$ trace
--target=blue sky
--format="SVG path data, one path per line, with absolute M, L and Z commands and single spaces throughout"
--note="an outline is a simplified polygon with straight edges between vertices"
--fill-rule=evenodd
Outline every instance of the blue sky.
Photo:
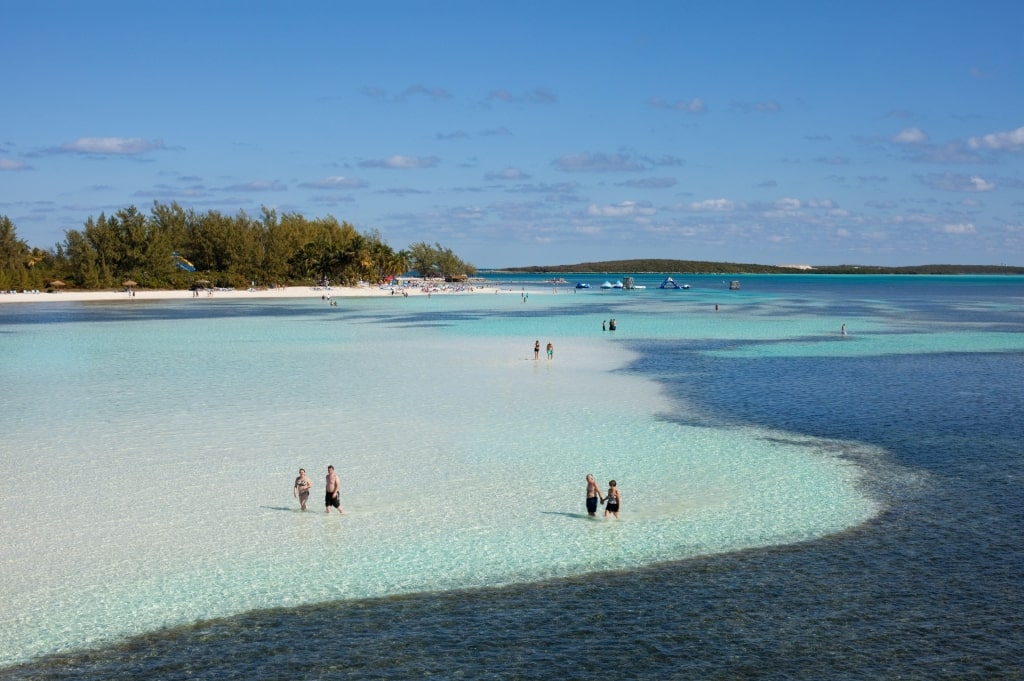
M 438 242 L 480 268 L 652 257 L 778 264 L 1024 264 L 1024 2 L 598 2 L 410 2 L 108 1 L 0 0 L 5 29 L 0 62 L 0 206 L 29 245 L 50 248 L 89 217 L 135 205 L 147 213 L 154 200 L 207 211 L 259 215 L 260 207 L 348 221 L 361 231 L 377 230 L 396 250 L 418 241 Z

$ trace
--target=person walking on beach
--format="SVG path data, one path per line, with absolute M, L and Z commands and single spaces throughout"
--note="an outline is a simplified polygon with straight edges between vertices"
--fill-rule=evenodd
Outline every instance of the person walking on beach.
M 534 358 L 535 360 L 539 359 L 540 345 L 539 339 L 535 341 L 534 350 Z
M 301 510 L 305 512 L 307 501 L 311 492 L 312 481 L 307 475 L 305 470 L 300 468 L 298 477 L 295 480 L 293 487 L 293 497 L 297 497 L 300 502 Z
M 339 514 L 343 513 L 340 503 L 340 480 L 334 469 L 333 465 L 329 465 L 326 477 L 325 502 L 325 511 L 328 515 L 332 506 L 337 509 Z
M 546 347 L 547 356 L 548 360 L 554 359 L 553 358 L 553 345 L 550 341 Z
M 611 515 L 618 519 L 619 515 L 621 496 L 615 480 L 610 480 L 608 492 L 605 498 L 606 504 L 604 517 L 607 518 Z
M 600 489 L 592 474 L 586 475 L 586 506 L 589 517 L 596 517 L 596 513 L 599 502 L 605 501 L 601 494 Z

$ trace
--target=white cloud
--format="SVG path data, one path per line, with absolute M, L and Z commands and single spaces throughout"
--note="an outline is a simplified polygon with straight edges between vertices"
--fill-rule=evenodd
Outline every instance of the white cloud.
M 978 176 L 972 176 L 970 179 L 970 183 L 973 188 L 973 191 L 983 192 L 992 190 L 996 187 L 994 184 Z
M 398 155 L 394 155 L 384 159 L 370 160 L 363 161 L 358 164 L 362 167 L 369 168 L 412 169 L 426 168 L 435 167 L 439 162 L 439 158 L 432 156 L 426 157 L 422 157 Z
M 903 129 L 892 138 L 892 142 L 899 144 L 916 144 L 926 142 L 929 136 L 917 127 Z
M 26 170 L 31 167 L 22 162 L 6 158 L 0 158 L 0 170 Z
M 642 169 L 640 165 L 635 162 L 627 154 L 608 154 L 599 152 L 594 154 L 584 153 L 573 155 L 565 155 L 554 161 L 553 165 L 560 170 L 568 172 L 597 172 L 620 171 L 637 171 Z
M 330 190 L 335 189 L 341 189 L 362 188 L 367 186 L 366 182 L 359 178 L 340 176 L 329 176 L 321 180 L 300 183 L 299 187 Z
M 485 175 L 485 179 L 490 180 L 524 180 L 529 178 L 531 176 L 516 168 L 508 167 L 500 171 L 494 172 L 490 172 Z
M 994 190 L 996 185 L 979 176 L 972 176 L 948 173 L 942 174 L 933 174 L 917 177 L 924 184 L 936 190 L 960 192 L 985 192 Z
M 730 211 L 734 209 L 734 201 L 727 199 L 722 198 L 718 199 L 710 199 L 697 202 L 693 202 L 689 204 L 690 210 L 700 212 L 707 212 Z
M 970 223 L 961 223 L 959 224 L 947 224 L 942 227 L 941 231 L 948 234 L 975 234 L 976 230 L 974 224 Z
M 135 155 L 158 149 L 165 148 L 162 140 L 146 140 L 142 138 L 100 137 L 85 137 L 61 145 L 57 150 L 63 152 L 93 155 Z
M 651 106 L 662 109 L 680 111 L 686 113 L 693 113 L 700 114 L 706 112 L 706 106 L 704 102 L 701 98 L 696 97 L 690 100 L 677 100 L 674 102 L 670 102 L 660 97 L 650 97 L 648 101 Z
M 780 210 L 787 210 L 792 211 L 801 209 L 802 203 L 799 199 L 793 198 L 784 198 L 776 201 L 775 203 L 775 207 Z
M 984 148 L 996 150 L 1011 150 L 1013 151 L 1024 150 L 1024 125 L 1015 130 L 988 134 L 981 137 L 973 137 L 969 138 L 968 143 L 971 148 Z
M 259 180 L 250 182 L 232 185 L 224 188 L 227 191 L 263 192 L 268 191 L 279 191 L 286 190 L 287 186 L 275 180 Z
M 618 204 L 606 205 L 591 204 L 586 211 L 588 215 L 594 217 L 610 217 L 617 218 L 633 216 L 649 216 L 655 214 L 656 210 L 652 207 L 648 205 L 642 205 L 632 201 L 625 201 Z

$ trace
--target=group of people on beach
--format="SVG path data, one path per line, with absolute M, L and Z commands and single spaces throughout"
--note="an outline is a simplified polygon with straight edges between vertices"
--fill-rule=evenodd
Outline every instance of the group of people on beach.
M 540 353 L 541 348 L 539 340 L 536 340 L 534 346 L 534 358 L 535 360 L 539 359 Z M 546 347 L 547 359 L 553 359 L 553 344 L 550 342 L 548 342 Z
M 328 465 L 325 488 L 325 510 L 329 515 L 332 507 L 342 514 L 343 510 L 340 503 L 340 479 L 335 470 L 333 465 Z M 305 469 L 300 468 L 299 473 L 293 485 L 293 496 L 299 499 L 301 510 L 305 512 L 307 503 L 312 487 L 312 481 L 307 475 Z
M 614 516 L 618 520 L 621 501 L 621 496 L 615 480 L 610 480 L 607 494 L 603 494 L 592 474 L 586 474 L 586 506 L 589 517 L 596 517 L 599 503 L 605 505 L 604 517 Z M 340 479 L 335 470 L 333 465 L 328 465 L 325 483 L 325 513 L 330 514 L 332 508 L 336 509 L 339 514 L 344 514 L 340 502 Z M 300 468 L 293 485 L 293 497 L 298 498 L 302 512 L 307 509 L 307 504 L 313 484 L 304 468 Z
M 615 480 L 610 480 L 607 494 L 602 496 L 601 489 L 595 480 L 592 474 L 587 474 L 586 479 L 586 506 L 589 517 L 596 517 L 597 510 L 599 503 L 605 505 L 604 517 L 614 516 L 618 520 L 621 501 L 621 496 Z

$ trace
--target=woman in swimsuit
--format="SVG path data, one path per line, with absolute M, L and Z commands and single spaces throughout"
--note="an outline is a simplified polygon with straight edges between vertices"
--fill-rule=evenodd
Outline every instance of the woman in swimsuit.
M 305 469 L 300 469 L 299 474 L 293 486 L 293 495 L 298 497 L 302 511 L 306 511 L 306 504 L 309 497 L 312 484 L 311 480 L 306 474 Z
M 608 492 L 605 498 L 606 499 L 605 518 L 613 514 L 617 520 L 619 517 L 619 513 L 621 496 L 614 479 L 609 482 L 609 487 Z

